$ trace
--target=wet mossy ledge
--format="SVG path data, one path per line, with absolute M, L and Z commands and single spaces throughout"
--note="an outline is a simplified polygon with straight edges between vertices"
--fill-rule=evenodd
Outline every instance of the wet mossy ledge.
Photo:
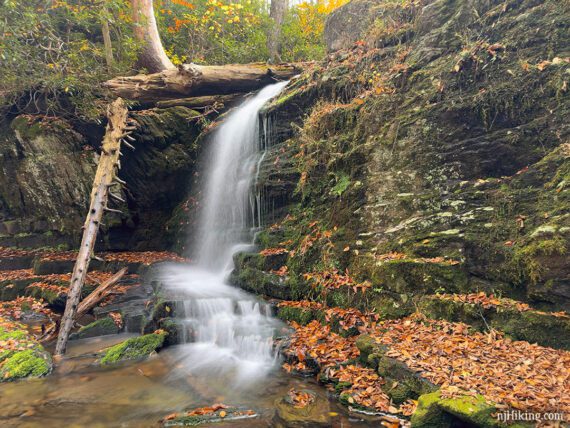
M 153 333 L 128 339 L 125 341 L 111 347 L 104 352 L 100 359 L 100 365 L 111 365 L 130 360 L 141 360 L 147 358 L 152 354 L 159 351 L 164 345 L 168 333 L 164 331 L 157 331 Z
M 12 381 L 29 378 L 35 378 L 45 376 L 52 372 L 53 366 L 51 355 L 28 333 L 23 325 L 0 317 L 0 342 L 2 345 L 0 352 L 0 382 Z
M 108 316 L 92 322 L 82 327 L 76 332 L 70 335 L 70 339 L 82 339 L 101 336 L 110 335 L 119 333 L 120 329 L 115 322 L 111 317 Z
M 470 325 L 481 331 L 486 331 L 491 328 L 504 332 L 514 340 L 522 340 L 557 349 L 570 350 L 570 317 L 562 313 L 548 313 L 530 309 L 521 310 L 515 307 L 501 306 L 492 306 L 486 307 L 481 304 L 451 300 L 451 298 L 443 298 L 436 295 L 423 297 L 419 302 L 418 309 L 430 318 L 441 319 L 453 322 L 462 322 Z

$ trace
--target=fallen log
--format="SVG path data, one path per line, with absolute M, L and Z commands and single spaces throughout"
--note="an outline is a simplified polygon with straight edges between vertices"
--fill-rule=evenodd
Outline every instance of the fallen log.
M 166 108 L 178 106 L 182 106 L 198 110 L 210 108 L 226 108 L 230 107 L 238 102 L 243 98 L 243 94 L 233 94 L 229 95 L 219 95 L 195 97 L 184 98 L 160 101 L 156 102 L 156 107 L 161 108 Z
M 75 322 L 92 309 L 104 299 L 113 293 L 112 287 L 119 281 L 121 280 L 128 270 L 128 268 L 123 268 L 110 278 L 102 283 L 79 304 L 77 311 L 74 317 Z M 50 341 L 57 336 L 62 320 L 58 319 L 53 321 L 51 326 L 43 332 L 41 337 L 38 339 L 42 342 Z
M 269 65 L 262 63 L 254 63 L 250 64 L 234 64 L 219 66 L 204 66 L 193 64 L 185 64 L 174 70 L 168 69 L 158 73 L 115 78 L 105 82 L 104 86 L 111 90 L 115 95 L 128 99 L 138 101 L 143 104 L 153 104 L 159 101 L 173 99 L 214 95 L 224 95 L 250 92 L 261 88 L 267 84 L 288 79 L 300 73 L 301 69 L 298 65 L 292 64 Z
M 125 267 L 120 270 L 113 276 L 102 283 L 91 293 L 84 299 L 83 299 L 79 305 L 75 316 L 75 320 L 77 320 L 87 313 L 112 292 L 111 288 L 127 273 L 128 269 Z
M 68 338 L 74 324 L 83 286 L 88 270 L 103 213 L 107 208 L 109 189 L 112 184 L 119 166 L 120 149 L 121 141 L 125 135 L 128 113 L 123 99 L 119 98 L 109 106 L 107 114 L 108 122 L 102 146 L 98 167 L 94 179 L 89 210 L 83 228 L 83 234 L 81 243 L 70 283 L 70 289 L 61 323 L 55 351 L 55 356 L 62 356 L 65 352 Z

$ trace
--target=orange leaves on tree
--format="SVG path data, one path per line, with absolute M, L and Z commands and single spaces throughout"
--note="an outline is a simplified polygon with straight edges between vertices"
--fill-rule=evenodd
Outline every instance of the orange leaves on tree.
M 184 0 L 171 0 L 172 2 L 172 3 L 180 5 L 192 10 L 196 8 L 195 7 L 192 3 L 190 3 Z

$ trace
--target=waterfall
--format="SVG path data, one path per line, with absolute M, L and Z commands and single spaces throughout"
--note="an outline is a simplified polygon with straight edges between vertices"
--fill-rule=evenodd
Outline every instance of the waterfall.
M 260 124 L 259 117 L 261 108 L 272 98 L 282 91 L 288 82 L 281 82 L 266 87 L 226 117 L 210 142 L 210 149 L 204 161 L 205 177 L 204 198 L 197 236 L 193 245 L 196 263 L 190 266 L 171 265 L 164 268 L 161 273 L 161 279 L 167 289 L 174 292 L 180 301 L 176 311 L 185 344 L 181 348 L 176 365 L 185 369 L 189 375 L 201 374 L 231 376 L 234 386 L 247 385 L 263 376 L 275 365 L 276 355 L 272 343 L 273 334 L 279 323 L 271 317 L 270 308 L 245 292 L 227 284 L 226 279 L 233 266 L 233 254 L 240 249 L 253 245 L 253 231 L 262 225 L 263 202 L 261 194 L 254 188 L 268 143 L 269 132 L 267 120 Z M 260 135 L 261 126 L 264 132 Z

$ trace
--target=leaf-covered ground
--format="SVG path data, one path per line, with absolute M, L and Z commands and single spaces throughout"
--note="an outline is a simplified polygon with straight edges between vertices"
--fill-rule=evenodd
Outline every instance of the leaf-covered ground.
M 402 319 L 368 323 L 361 330 L 373 338 L 377 344 L 387 346 L 385 355 L 400 361 L 423 377 L 441 388 L 443 398 L 481 394 L 498 409 L 510 408 L 540 412 L 550 411 L 570 414 L 570 398 L 567 393 L 570 389 L 570 352 L 543 347 L 523 341 L 512 341 L 496 331 L 485 333 L 473 332 L 467 324 L 432 320 L 418 314 Z M 285 354 L 289 361 L 283 365 L 287 371 L 308 372 L 320 371 L 320 376 L 326 379 L 336 378 L 339 385 L 346 385 L 341 393 L 349 403 L 380 411 L 408 415 L 412 413 L 416 403 L 412 400 L 397 408 L 380 387 L 385 382 L 373 369 L 364 366 L 358 361 L 359 351 L 355 344 L 356 337 L 345 337 L 331 331 L 330 326 L 315 320 L 304 326 L 291 322 L 295 331 Z M 309 302 L 298 302 L 286 305 L 322 310 L 322 305 Z M 367 321 L 367 317 L 360 313 L 359 319 Z

